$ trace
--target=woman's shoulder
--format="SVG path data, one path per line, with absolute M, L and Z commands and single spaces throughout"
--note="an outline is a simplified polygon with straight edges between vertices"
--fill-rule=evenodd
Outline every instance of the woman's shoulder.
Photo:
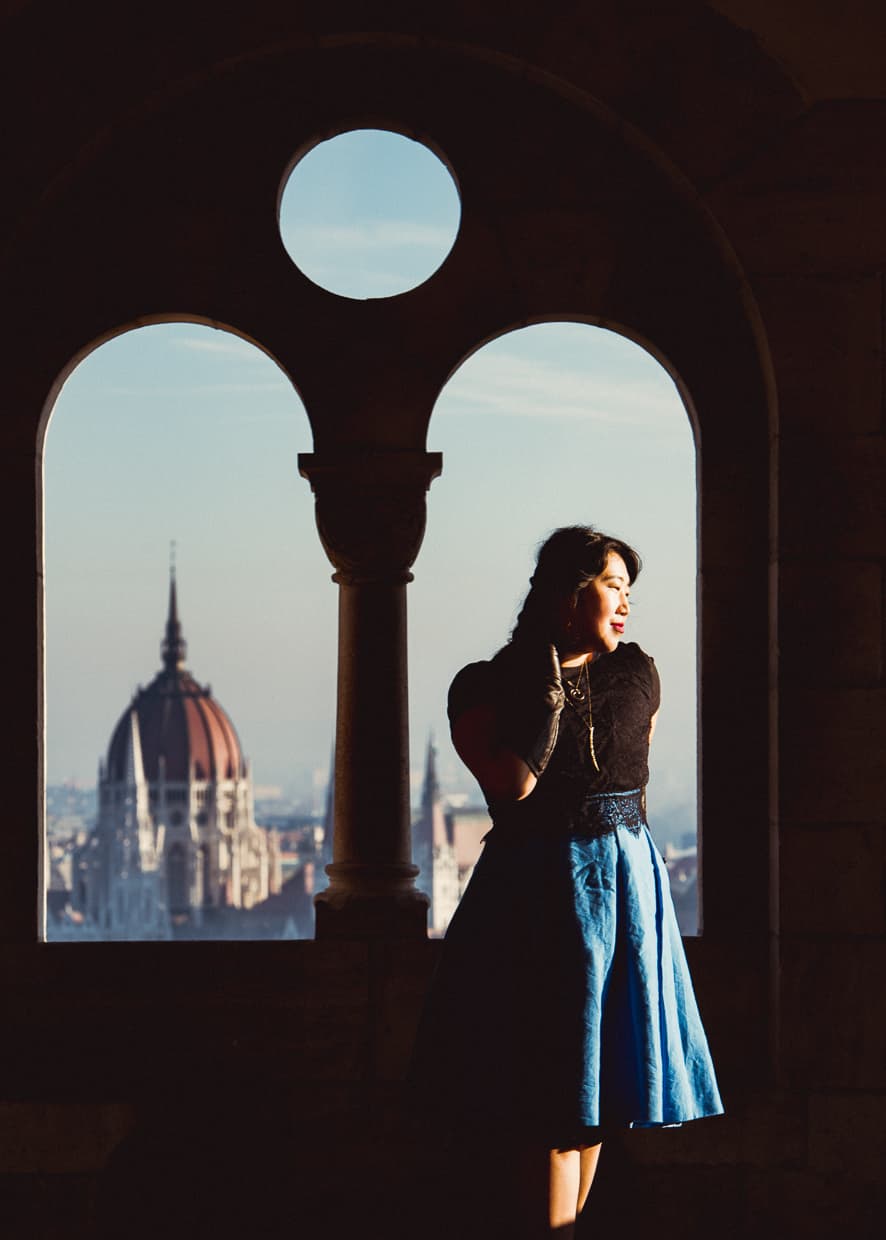
M 613 653 L 626 666 L 645 666 L 654 665 L 654 659 L 635 642 L 621 642 Z
M 447 708 L 450 723 L 466 711 L 491 699 L 491 686 L 494 675 L 491 661 L 478 661 L 462 667 L 452 680 L 448 693 Z
M 622 642 L 613 653 L 613 658 L 617 660 L 617 666 L 627 674 L 640 680 L 643 684 L 651 700 L 653 712 L 658 709 L 660 701 L 660 681 L 654 659 L 635 642 Z
M 459 670 L 450 685 L 448 697 L 448 711 L 450 722 L 459 714 L 472 707 L 497 700 L 503 687 L 513 673 L 515 662 L 519 657 L 513 644 L 508 642 L 489 659 L 471 663 Z

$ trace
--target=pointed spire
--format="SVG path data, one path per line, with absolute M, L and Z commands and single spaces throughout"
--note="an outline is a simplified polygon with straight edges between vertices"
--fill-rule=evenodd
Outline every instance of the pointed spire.
M 182 635 L 181 626 L 178 618 L 176 584 L 175 557 L 175 541 L 170 545 L 170 572 L 169 605 L 165 634 L 161 648 L 162 660 L 167 671 L 174 672 L 183 668 L 187 650 L 186 643 Z
M 425 774 L 422 792 L 422 811 L 432 812 L 433 806 L 440 800 L 440 790 L 436 767 L 436 748 L 434 744 L 433 732 L 429 732 L 426 756 Z

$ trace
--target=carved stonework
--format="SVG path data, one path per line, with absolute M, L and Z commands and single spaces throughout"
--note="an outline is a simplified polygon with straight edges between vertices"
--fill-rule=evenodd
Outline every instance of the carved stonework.
M 310 454 L 299 454 L 299 470 L 310 482 L 315 495 L 315 509 L 318 532 L 327 555 L 336 570 L 335 580 L 347 584 L 407 582 L 413 578 L 409 570 L 419 551 L 424 534 L 426 514 L 426 493 L 431 481 L 441 472 L 442 462 L 440 453 L 393 452 L 333 460 Z

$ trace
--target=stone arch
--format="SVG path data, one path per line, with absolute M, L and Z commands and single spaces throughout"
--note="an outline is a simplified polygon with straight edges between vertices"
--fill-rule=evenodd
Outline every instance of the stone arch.
M 436 465 L 423 453 L 428 420 L 441 385 L 469 350 L 498 332 L 535 319 L 567 318 L 614 326 L 669 360 L 694 411 L 702 452 L 702 728 L 704 759 L 706 934 L 760 977 L 768 924 L 769 596 L 769 463 L 774 410 L 764 343 L 747 283 L 703 196 L 684 179 L 662 143 L 648 140 L 616 87 L 601 100 L 569 85 L 549 56 L 544 68 L 514 47 L 493 55 L 441 40 L 421 44 L 363 37 L 247 54 L 196 75 L 173 96 L 156 92 L 130 111 L 40 202 L 21 252 L 8 286 L 27 308 L 33 286 L 52 287 L 57 296 L 39 320 L 45 347 L 15 396 L 23 409 L 43 408 L 43 393 L 83 338 L 97 338 L 114 322 L 142 320 L 176 304 L 192 306 L 202 321 L 232 323 L 271 352 L 294 381 L 309 411 L 314 437 L 313 473 L 347 461 L 353 483 L 383 462 L 389 486 L 406 471 L 412 478 L 381 523 L 406 515 L 406 493 L 425 486 Z M 378 304 L 345 304 L 302 280 L 282 252 L 276 222 L 276 195 L 292 154 L 318 135 L 355 123 L 383 123 L 420 135 L 446 156 L 462 189 L 462 226 L 454 249 L 436 275 L 413 292 Z M 421 536 L 423 504 L 416 494 L 407 560 Z M 733 836 L 742 832 L 742 878 L 736 883 Z M 373 501 L 358 486 L 351 499 L 366 515 Z M 38 329 L 27 312 L 10 336 Z M 746 674 L 735 683 L 735 649 L 742 649 Z M 93 294 L 83 307 L 76 291 L 88 282 Z M 21 903 L 22 928 L 32 916 Z
M 59 396 L 65 384 L 84 360 L 110 341 L 127 333 L 151 326 L 191 324 L 225 332 L 254 347 L 270 359 L 281 371 L 289 383 L 293 381 L 279 360 L 260 342 L 231 324 L 209 320 L 204 317 L 182 313 L 159 312 L 106 328 L 86 343 L 76 347 L 51 381 L 41 409 L 37 431 L 37 448 L 41 456 L 44 448 L 46 436 Z

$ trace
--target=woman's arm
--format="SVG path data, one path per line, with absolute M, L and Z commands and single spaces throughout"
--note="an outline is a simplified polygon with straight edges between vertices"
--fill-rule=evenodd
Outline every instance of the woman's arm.
M 449 688 L 448 709 L 453 742 L 460 757 L 476 777 L 489 802 L 521 800 L 530 795 L 549 760 L 556 741 L 564 697 L 559 656 L 553 643 L 523 643 L 506 646 L 490 663 L 472 663 L 460 671 Z
M 536 786 L 537 778 L 526 763 L 497 739 L 497 712 L 491 704 L 484 703 L 469 708 L 453 720 L 451 730 L 453 742 L 457 752 L 476 778 L 489 802 L 515 800 L 521 800 L 528 796 Z

